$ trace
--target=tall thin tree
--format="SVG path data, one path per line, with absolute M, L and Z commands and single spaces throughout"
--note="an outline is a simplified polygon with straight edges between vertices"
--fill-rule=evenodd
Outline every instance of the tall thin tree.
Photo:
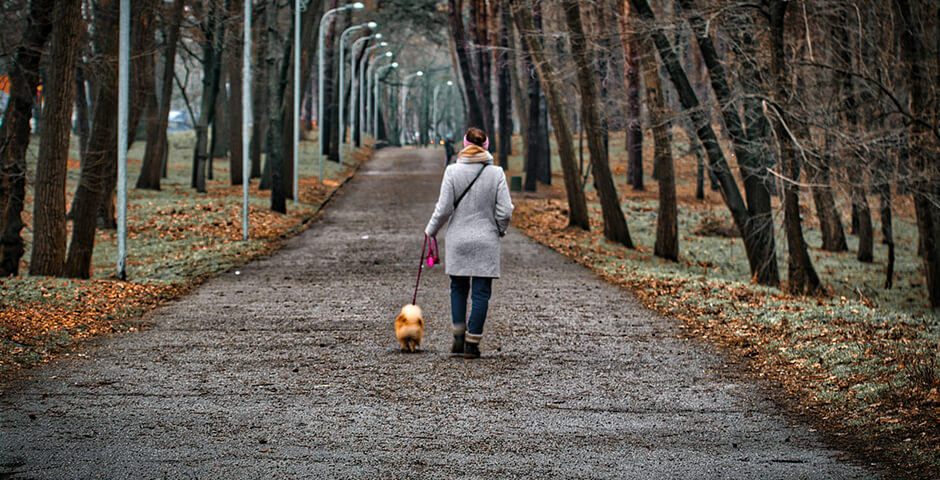
M 612 178 L 604 145 L 600 114 L 598 107 L 597 87 L 593 78 L 591 64 L 581 20 L 580 10 L 581 6 L 577 0 L 563 0 L 563 6 L 568 29 L 572 53 L 577 67 L 578 84 L 581 97 L 581 108 L 588 139 L 590 158 L 601 204 L 605 236 L 608 240 L 622 244 L 630 249 L 634 247 L 616 189 Z
M 75 89 L 75 67 L 79 49 L 78 39 L 83 21 L 81 13 L 81 0 L 57 0 L 53 13 L 53 25 L 51 50 L 57 61 L 51 63 L 49 75 L 44 83 L 45 104 L 42 111 L 43 132 L 40 141 L 34 190 L 34 223 L 33 248 L 30 266 L 30 275 L 56 276 L 62 272 L 66 253 L 66 204 L 65 193 L 71 120 Z
M 21 44 L 17 47 L 10 73 L 10 96 L 0 129 L 0 276 L 18 275 L 20 261 L 25 250 L 21 232 L 23 227 L 22 216 L 26 191 L 26 153 L 30 138 L 30 120 L 40 79 L 39 67 L 44 46 L 52 29 L 52 13 L 55 1 L 49 0 L 32 0 Z

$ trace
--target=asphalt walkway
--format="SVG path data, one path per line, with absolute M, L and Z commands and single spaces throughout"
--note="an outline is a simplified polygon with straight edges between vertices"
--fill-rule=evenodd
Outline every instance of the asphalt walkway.
M 143 320 L 151 327 L 90 342 L 71 356 L 28 370 L 0 387 L 0 478 L 650 478 L 727 478 L 800 479 L 873 478 L 875 472 L 846 461 L 806 426 L 780 412 L 759 384 L 746 378 L 719 353 L 699 340 L 683 338 L 677 321 L 657 316 L 636 303 L 628 293 L 511 229 L 503 241 L 503 279 L 497 280 L 479 361 L 450 357 L 448 282 L 441 266 L 425 271 L 417 302 L 425 311 L 427 337 L 420 354 L 401 354 L 391 326 L 402 304 L 410 302 L 423 230 L 437 197 L 444 159 L 441 150 L 388 149 L 379 151 L 337 198 L 318 222 L 276 254 L 210 280 L 192 294 L 158 309 Z

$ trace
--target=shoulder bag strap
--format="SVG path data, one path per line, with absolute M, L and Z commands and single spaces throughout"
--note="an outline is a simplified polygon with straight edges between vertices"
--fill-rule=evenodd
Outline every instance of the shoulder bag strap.
M 454 211 L 460 202 L 468 192 L 473 185 L 480 176 L 487 166 L 485 163 L 470 183 L 460 196 L 454 201 Z

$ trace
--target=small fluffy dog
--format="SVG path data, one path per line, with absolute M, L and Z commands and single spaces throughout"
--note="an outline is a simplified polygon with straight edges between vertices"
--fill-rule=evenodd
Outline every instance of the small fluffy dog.
M 396 318 L 395 325 L 396 336 L 401 343 L 402 351 L 415 352 L 417 346 L 421 344 L 424 331 L 424 324 L 420 307 L 410 304 L 403 307 L 400 315 Z

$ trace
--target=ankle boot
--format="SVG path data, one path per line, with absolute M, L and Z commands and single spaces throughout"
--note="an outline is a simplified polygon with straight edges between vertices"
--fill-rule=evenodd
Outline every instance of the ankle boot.
M 475 359 L 480 357 L 479 345 L 476 343 L 465 342 L 463 351 L 465 359 Z
M 465 349 L 465 334 L 455 334 L 454 339 L 452 345 L 451 353 L 458 355 L 464 353 Z

